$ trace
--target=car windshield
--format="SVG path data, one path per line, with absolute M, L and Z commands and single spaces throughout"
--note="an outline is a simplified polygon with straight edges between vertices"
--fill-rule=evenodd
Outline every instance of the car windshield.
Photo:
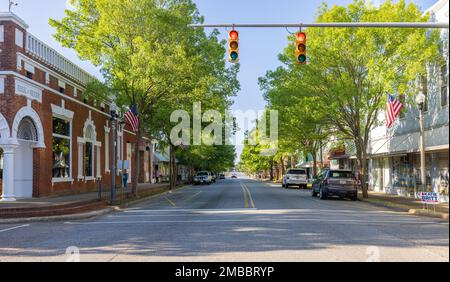
M 329 175 L 330 175 L 330 178 L 349 178 L 354 179 L 354 174 L 352 172 L 348 171 L 331 171 Z
M 208 172 L 200 172 L 196 175 L 199 176 L 208 176 Z
M 306 171 L 304 170 L 290 170 L 289 169 L 288 174 L 295 175 L 305 175 L 306 173 Z

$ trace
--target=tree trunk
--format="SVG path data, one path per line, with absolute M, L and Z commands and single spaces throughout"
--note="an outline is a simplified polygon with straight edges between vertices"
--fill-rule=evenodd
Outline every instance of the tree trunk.
M 139 147 L 141 139 L 141 131 L 140 128 L 136 134 L 136 141 L 135 145 L 133 170 L 132 181 L 132 194 L 136 197 L 138 197 L 138 191 L 137 186 L 138 188 L 139 174 L 139 153 L 140 155 Z
M 367 177 L 367 174 L 366 153 L 365 153 L 367 149 L 363 144 L 364 143 L 360 140 L 355 140 L 355 144 L 357 149 L 357 166 L 359 171 L 358 172 L 358 179 L 361 183 L 362 192 L 363 194 L 363 198 L 365 199 L 369 198 L 368 191 L 367 182 L 365 181 Z
M 317 166 L 317 161 L 316 152 L 311 152 L 311 153 L 313 160 L 313 176 L 317 176 L 318 175 Z
M 273 181 L 274 179 L 274 172 L 273 168 L 274 162 L 272 158 L 270 161 L 270 181 Z
M 175 147 L 172 145 L 170 145 L 170 186 L 170 191 L 171 191 L 176 188 L 177 177 L 176 160 L 175 151 Z

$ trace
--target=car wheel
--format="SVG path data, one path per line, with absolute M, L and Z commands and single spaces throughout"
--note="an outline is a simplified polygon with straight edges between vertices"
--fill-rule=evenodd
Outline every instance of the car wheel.
M 285 184 L 285 189 L 289 189 L 289 185 L 287 184 Z
M 282 184 L 282 188 L 285 188 L 285 186 L 283 182 Z
M 326 200 L 327 199 L 327 195 L 326 194 L 323 190 L 324 189 L 320 189 L 319 196 L 321 200 Z
M 351 198 L 352 201 L 357 201 L 358 199 L 358 197 L 356 196 L 354 196 L 352 197 Z

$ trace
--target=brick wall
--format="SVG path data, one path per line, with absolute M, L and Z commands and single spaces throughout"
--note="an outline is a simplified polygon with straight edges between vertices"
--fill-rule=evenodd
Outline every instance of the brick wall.
M 97 141 L 101 143 L 101 147 L 95 147 L 93 171 L 97 177 L 97 162 L 100 161 L 102 187 L 110 187 L 110 174 L 105 172 L 105 126 L 110 124 L 107 104 L 103 110 L 90 99 L 85 104 L 78 82 L 58 72 L 50 66 L 27 55 L 24 49 L 15 45 L 15 28 L 21 29 L 24 35 L 24 44 L 26 31 L 11 21 L 0 21 L 0 25 L 4 25 L 4 42 L 0 42 L 0 71 L 16 72 L 20 78 L 43 88 L 42 103 L 35 100 L 31 101 L 31 106 L 38 114 L 42 124 L 44 132 L 45 149 L 33 149 L 33 197 L 40 197 L 50 195 L 56 195 L 80 193 L 97 190 L 97 182 L 94 180 L 78 179 L 78 169 L 85 171 L 83 167 L 78 168 L 78 137 L 84 138 L 83 133 L 85 121 L 91 118 L 95 126 Z M 53 152 L 52 148 L 53 124 L 52 104 L 74 112 L 72 123 L 72 133 L 71 137 L 72 147 L 71 176 L 73 182 L 52 183 Z M 0 95 L 0 111 L 7 120 L 11 129 L 17 112 L 23 107 L 27 106 L 27 98 L 15 94 L 15 75 L 7 74 L 5 81 L 5 93 Z M 31 80 L 26 77 L 25 62 L 22 62 L 21 70 L 17 70 L 17 52 L 22 53 L 30 59 L 35 68 Z M 136 140 L 134 135 L 129 133 L 130 128 L 126 127 L 123 138 L 124 156 L 127 156 L 127 142 L 134 144 Z M 59 93 L 59 75 L 67 85 L 63 94 Z M 49 83 L 46 83 L 46 68 L 51 70 Z M 97 150 L 101 151 L 99 161 L 97 157 Z M 120 179 L 118 175 L 115 182 L 120 185 Z M 144 166 L 143 157 L 139 166 Z M 74 93 L 77 86 L 78 92 Z M 139 171 L 145 171 L 141 167 Z M 109 145 L 110 151 L 113 146 Z M 134 164 L 133 159 L 130 164 Z

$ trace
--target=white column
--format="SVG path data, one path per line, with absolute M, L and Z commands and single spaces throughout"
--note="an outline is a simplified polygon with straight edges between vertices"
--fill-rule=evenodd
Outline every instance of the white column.
M 2 197 L 0 201 L 7 202 L 12 202 L 16 201 L 14 193 L 14 161 L 15 149 L 18 147 L 15 145 L 8 145 L 2 146 L 4 155 L 3 162 L 4 160 L 3 167 L 3 192 Z

